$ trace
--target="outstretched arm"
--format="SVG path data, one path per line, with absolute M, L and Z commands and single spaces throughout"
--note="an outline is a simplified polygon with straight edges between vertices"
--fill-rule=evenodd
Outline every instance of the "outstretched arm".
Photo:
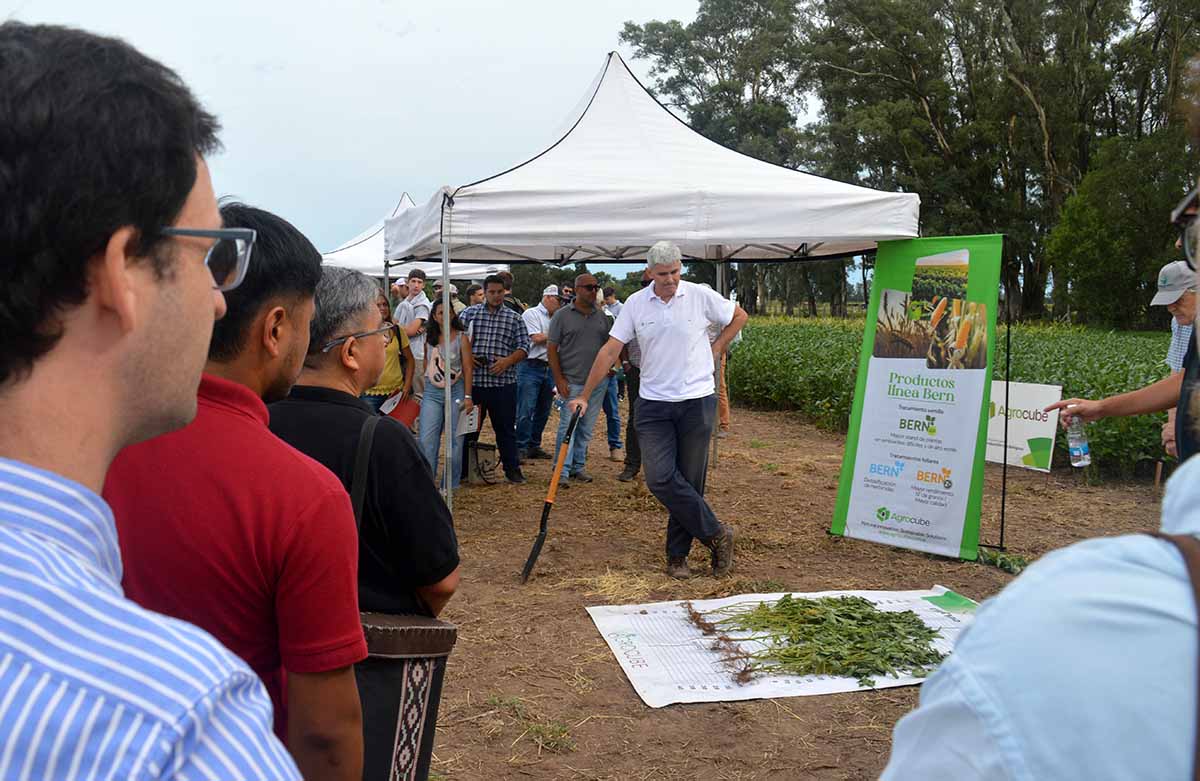
M 1045 408 L 1047 412 L 1059 409 L 1071 408 L 1060 419 L 1063 425 L 1067 425 L 1068 418 L 1074 415 L 1079 417 L 1085 422 L 1090 422 L 1107 417 L 1131 416 L 1163 411 L 1175 407 L 1178 403 L 1182 386 L 1183 372 L 1177 372 L 1157 382 L 1134 391 L 1098 400 L 1088 400 L 1080 398 L 1072 398 L 1060 401 Z

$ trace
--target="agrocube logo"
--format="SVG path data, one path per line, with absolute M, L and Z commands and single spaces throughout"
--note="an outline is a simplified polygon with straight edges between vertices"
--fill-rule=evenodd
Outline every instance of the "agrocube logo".
M 925 415 L 923 419 L 907 418 L 903 418 L 899 419 L 898 424 L 900 430 L 914 431 L 926 434 L 929 436 L 936 436 L 938 430 L 936 424 L 936 418 L 932 415 Z
M 989 403 L 989 419 L 998 415 L 1007 417 L 1010 420 L 1023 420 L 1042 423 L 1049 421 L 1049 414 L 1040 409 L 1033 409 L 1010 407 L 1007 408 L 993 401 Z
M 893 464 L 875 463 L 869 464 L 869 474 L 885 477 L 896 478 L 900 478 L 903 474 L 905 466 L 905 462 L 901 460 L 894 460 Z
M 953 482 L 951 478 L 952 472 L 950 468 L 943 467 L 939 470 L 916 470 L 916 481 L 921 482 L 939 484 L 947 490 L 953 488 Z
M 885 506 L 879 506 L 875 512 L 875 517 L 878 522 L 882 523 L 886 523 L 890 521 L 899 524 L 906 524 L 920 526 L 930 526 L 930 520 L 923 518 L 899 513 L 895 513 Z

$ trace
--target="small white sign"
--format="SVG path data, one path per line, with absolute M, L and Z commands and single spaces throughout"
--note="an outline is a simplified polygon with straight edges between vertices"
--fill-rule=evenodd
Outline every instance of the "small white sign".
M 1059 419 L 1059 411 L 1044 412 L 1045 407 L 1058 402 L 1062 396 L 1061 386 L 1014 382 L 1007 383 L 1007 401 L 1004 381 L 994 380 L 991 385 L 987 437 L 986 460 L 995 463 L 1004 463 L 1005 420 L 1008 420 L 1008 439 L 1007 461 L 1010 465 L 1049 473 Z

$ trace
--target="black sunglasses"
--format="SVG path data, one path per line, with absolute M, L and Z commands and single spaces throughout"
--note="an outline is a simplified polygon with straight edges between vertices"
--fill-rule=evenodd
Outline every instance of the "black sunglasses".
M 582 289 L 594 291 L 598 290 L 602 287 L 598 284 L 581 284 L 576 286 L 578 289 Z
M 1179 230 L 1187 264 L 1191 269 L 1195 270 L 1196 264 L 1197 243 L 1200 239 L 1200 223 L 1197 219 L 1197 210 L 1200 205 L 1200 190 L 1194 188 L 1175 208 L 1171 214 L 1171 221 Z

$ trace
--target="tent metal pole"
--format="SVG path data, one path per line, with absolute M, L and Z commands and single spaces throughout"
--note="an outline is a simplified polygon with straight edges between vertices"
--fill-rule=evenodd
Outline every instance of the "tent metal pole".
M 723 259 L 723 245 L 716 245 L 714 255 L 716 262 L 716 290 L 722 297 L 726 297 L 726 284 L 725 273 L 726 265 Z M 719 465 L 718 443 L 719 423 L 715 423 L 711 435 L 711 464 L 714 469 Z M 721 357 L 714 357 L 714 392 L 718 394 L 718 416 L 719 414 L 719 392 L 721 376 Z
M 445 500 L 448 510 L 453 511 L 452 464 L 452 448 L 454 440 L 452 433 L 454 406 L 452 389 L 449 380 L 450 365 L 446 358 L 445 375 L 443 449 L 443 480 Z M 442 295 L 443 309 L 443 322 L 441 327 L 442 339 L 448 339 L 451 335 L 451 323 L 453 312 L 450 299 L 449 256 L 449 238 L 444 236 L 441 251 L 443 291 Z M 449 208 L 448 204 L 442 208 Z

